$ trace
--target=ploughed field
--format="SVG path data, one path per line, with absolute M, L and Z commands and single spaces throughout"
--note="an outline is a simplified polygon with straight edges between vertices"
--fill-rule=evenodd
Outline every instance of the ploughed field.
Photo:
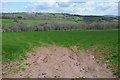
M 2 33 L 2 51 L 3 49 L 2 53 L 3 63 L 8 63 L 12 61 L 21 60 L 23 60 L 27 58 L 26 53 L 27 52 L 31 50 L 32 50 L 33 47 L 36 47 L 47 46 L 42 43 L 44 43 L 52 45 L 54 45 L 66 47 L 76 46 L 80 49 L 86 49 L 86 50 L 92 47 L 95 47 L 95 51 L 93 53 L 98 61 L 98 62 L 103 63 L 108 65 L 108 69 L 109 67 L 113 72 L 116 75 L 120 75 L 120 74 L 117 70 L 118 66 L 118 30 L 75 30 L 71 31 L 50 31 L 32 32 L 6 32 Z

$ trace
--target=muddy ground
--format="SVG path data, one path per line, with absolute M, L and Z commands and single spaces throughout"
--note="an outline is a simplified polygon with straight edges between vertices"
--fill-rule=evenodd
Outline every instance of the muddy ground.
M 108 69 L 106 69 L 106 65 L 100 64 L 102 63 L 97 63 L 94 57 L 90 52 L 91 51 L 78 50 L 76 46 L 69 48 L 60 47 L 56 46 L 50 46 L 48 47 L 43 47 L 35 48 L 34 51 L 30 52 L 27 54 L 29 58 L 19 64 L 17 62 L 13 63 L 6 64 L 12 67 L 8 68 L 4 68 L 7 66 L 5 65 L 3 65 L 3 78 L 112 78 L 116 76 L 113 76 L 111 71 Z

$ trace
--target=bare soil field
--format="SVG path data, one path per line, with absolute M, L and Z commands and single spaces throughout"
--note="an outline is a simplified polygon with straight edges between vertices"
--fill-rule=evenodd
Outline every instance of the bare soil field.
M 27 56 L 30 58 L 28 58 L 19 64 L 21 65 L 14 66 L 19 63 L 17 62 L 11 63 L 3 65 L 3 78 L 113 78 L 116 76 L 113 76 L 111 71 L 110 70 L 106 68 L 106 65 L 99 63 L 97 63 L 94 57 L 91 53 L 92 52 L 88 50 L 86 51 L 82 50 L 78 50 L 76 46 L 70 47 L 72 48 L 67 48 L 55 46 L 50 46 L 48 47 L 44 47 L 34 48 L 34 50 L 33 51 L 28 53 Z M 9 65 L 15 65 L 11 67 L 13 68 L 8 69 L 4 68 Z M 20 68 L 23 70 L 18 70 L 18 68 Z M 14 72 L 17 71 L 16 73 Z

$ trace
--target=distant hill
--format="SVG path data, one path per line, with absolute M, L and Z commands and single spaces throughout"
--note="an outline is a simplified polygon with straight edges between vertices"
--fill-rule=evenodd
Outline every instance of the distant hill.
M 111 17 L 119 17 L 116 15 L 104 15 L 102 16 Z
M 60 20 L 75 21 L 98 21 L 96 22 L 101 21 L 118 21 L 118 17 L 114 15 L 106 15 L 102 16 L 92 15 L 78 15 L 74 14 L 60 13 L 27 13 L 24 12 L 20 13 L 3 13 L 3 14 L 1 18 L 6 19 L 16 19 L 31 20 Z

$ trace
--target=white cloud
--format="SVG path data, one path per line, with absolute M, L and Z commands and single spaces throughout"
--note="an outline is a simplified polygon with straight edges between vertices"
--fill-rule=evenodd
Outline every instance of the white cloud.
M 73 0 L 75 1 L 71 0 L 29 0 L 30 3 L 30 1 L 32 2 L 28 5 L 24 6 L 25 11 L 32 12 L 51 12 L 55 13 L 53 12 L 62 13 L 72 13 L 84 15 L 86 14 L 87 15 L 108 15 L 110 14 L 117 15 L 118 11 L 118 0 L 114 0 L 114 3 L 113 0 L 107 0 L 107 2 L 103 2 L 106 0 Z M 18 1 L 24 1 L 22 0 L 15 0 Z M 3 0 L 6 1 L 8 0 Z M 23 0 L 26 1 L 28 0 Z M 8 9 L 7 11 L 9 11 Z M 10 11 L 12 11 L 11 9 Z M 33 2 L 34 1 L 36 2 Z
M 95 1 L 90 1 L 86 2 L 86 5 L 91 5 L 95 4 Z
M 117 15 L 118 13 L 118 4 L 114 2 L 110 3 L 101 3 L 97 5 L 96 10 L 100 12 L 98 13 L 105 14 L 110 14 L 111 15 L 112 14 Z
M 43 2 L 39 2 L 35 3 L 32 2 L 32 3 L 26 6 L 25 5 L 25 9 L 31 12 L 33 11 L 40 12 L 56 12 L 60 13 L 58 12 L 63 13 L 72 13 L 72 14 L 74 13 L 83 15 L 85 14 L 92 15 L 96 14 L 97 15 L 110 15 L 114 14 L 112 15 L 117 15 L 118 11 L 118 3 L 114 2 L 98 2 L 90 1 L 83 3 L 72 3 L 67 0 L 67 2 L 60 2 L 56 3 L 56 0 L 55 0 L 52 2 L 44 2 L 45 0 L 42 0 Z
M 2 2 L 49 2 L 47 1 L 52 2 L 56 2 L 54 1 L 59 2 L 69 2 L 67 1 L 72 2 L 86 2 L 90 1 L 99 2 L 112 2 L 113 0 L 2 0 Z M 119 0 L 114 0 L 114 3 L 115 2 L 119 2 Z

